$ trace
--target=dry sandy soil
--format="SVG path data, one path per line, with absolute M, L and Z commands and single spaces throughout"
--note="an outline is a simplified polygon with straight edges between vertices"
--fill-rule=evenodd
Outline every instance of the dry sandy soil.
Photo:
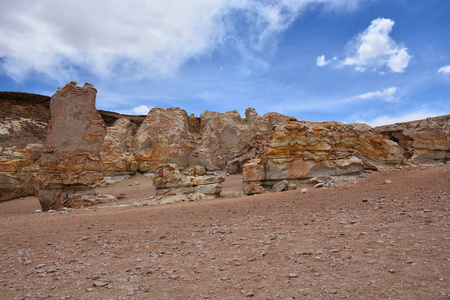
M 66 212 L 34 213 L 39 207 L 38 201 L 33 197 L 0 203 L 0 299 L 237 299 L 251 297 L 257 299 L 450 299 L 450 237 L 449 224 L 450 164 L 436 166 L 407 168 L 367 174 L 362 178 L 338 184 L 336 188 L 312 189 L 306 195 L 297 190 L 239 198 L 231 198 L 240 188 L 240 177 L 229 176 L 224 184 L 224 194 L 228 197 L 215 200 L 166 205 L 121 207 L 121 204 L 146 199 L 155 192 L 148 179 L 140 175 L 100 192 L 125 196 L 114 205 Z M 128 185 L 135 180 L 139 185 Z

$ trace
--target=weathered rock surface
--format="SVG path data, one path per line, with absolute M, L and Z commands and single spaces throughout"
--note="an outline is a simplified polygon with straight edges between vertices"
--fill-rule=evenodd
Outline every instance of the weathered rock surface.
M 133 137 L 132 122 L 128 119 L 124 118 L 120 118 L 110 127 L 107 128 L 107 132 L 102 146 L 101 157 L 104 167 L 104 171 L 105 175 L 123 175 L 136 173 L 137 167 L 137 163 L 131 151 L 131 146 Z
M 243 164 L 250 159 L 263 156 L 268 148 L 268 142 L 271 130 L 274 125 L 284 122 L 289 117 L 274 112 L 260 117 L 253 108 L 246 109 L 246 118 L 241 118 L 237 111 L 231 111 L 224 113 L 205 111 L 201 116 L 201 126 L 200 130 L 201 140 L 196 152 L 198 163 L 205 166 L 209 170 L 218 170 L 225 169 L 231 173 L 241 173 Z
M 403 155 L 412 162 L 423 163 L 427 163 L 439 161 L 448 161 L 450 158 L 450 115 L 446 115 L 438 117 L 430 118 L 411 122 L 399 123 L 377 127 L 374 129 L 388 139 L 393 134 L 399 141 L 399 145 L 403 151 Z
M 50 120 L 49 97 L 40 95 L 32 94 L 8 92 L 0 92 L 0 148 L 16 147 L 18 149 L 25 149 L 28 144 L 42 143 L 46 134 L 48 122 Z
M 157 199 L 164 202 L 193 201 L 195 200 L 208 199 L 219 197 L 222 189 L 222 182 L 224 181 L 224 177 L 218 176 L 210 176 L 206 175 L 200 176 L 193 175 L 193 176 L 184 174 L 178 170 L 176 164 L 166 164 L 158 167 L 153 178 L 153 183 L 156 188 Z
M 155 171 L 159 165 L 170 163 L 174 163 L 183 168 L 188 167 L 190 157 L 195 147 L 195 129 L 198 128 L 198 121 L 193 115 L 188 116 L 185 110 L 178 108 L 170 108 L 166 110 L 161 108 L 153 108 L 148 114 L 145 120 L 138 130 L 133 141 L 133 147 L 138 167 L 138 172 L 144 172 Z
M 311 178 L 319 176 L 335 176 L 357 174 L 366 169 L 376 169 L 376 165 L 397 164 L 401 163 L 403 157 L 399 148 L 395 142 L 385 139 L 369 126 L 364 124 L 345 124 L 338 122 L 316 122 L 298 121 L 290 118 L 285 124 L 277 126 L 271 135 L 270 148 L 267 153 L 267 162 L 261 161 L 253 161 L 244 166 L 244 170 L 249 169 L 243 174 L 244 192 L 248 194 L 245 187 L 256 184 L 260 186 L 272 187 L 281 181 L 286 180 L 294 184 L 300 184 Z M 264 171 L 264 175 L 262 175 L 261 167 Z
M 37 190 L 35 183 L 35 178 L 39 170 L 37 160 L 40 156 L 43 148 L 41 144 L 30 144 L 24 149 L 14 149 L 9 148 L 0 153 L 0 201 L 10 200 L 18 197 L 22 197 L 36 194 Z
M 397 157 L 395 144 L 386 147 L 385 141 L 365 124 L 356 124 L 300 122 L 292 120 L 273 132 L 274 125 L 285 123 L 288 117 L 277 113 L 270 113 L 260 116 L 251 108 L 247 109 L 243 118 L 235 111 L 221 113 L 205 111 L 199 119 L 178 108 L 154 109 L 146 116 L 130 116 L 104 111 L 98 111 L 107 127 L 107 133 L 101 151 L 105 174 L 122 176 L 136 172 L 153 172 L 161 164 L 174 163 L 189 176 L 200 175 L 192 167 L 201 164 L 206 171 L 225 170 L 230 173 L 246 173 L 243 167 L 245 163 L 259 157 L 264 173 L 264 179 L 253 181 L 244 179 L 244 187 L 253 193 L 263 192 L 284 179 L 289 180 L 290 187 L 297 178 L 306 179 L 322 175 L 335 176 L 342 174 L 358 173 L 363 169 L 376 169 L 378 165 L 396 163 L 402 159 L 414 163 L 429 163 L 447 161 L 450 155 L 450 142 L 449 115 L 424 120 L 379 127 L 375 130 L 385 138 L 393 134 L 398 138 L 403 157 Z M 27 144 L 43 143 L 50 117 L 50 97 L 24 93 L 0 92 L 0 149 L 10 149 L 1 154 L 2 194 L 24 196 L 34 192 L 30 178 L 37 172 L 36 159 L 28 161 Z M 14 156 L 10 156 L 11 148 L 15 147 Z
M 205 111 L 199 119 L 178 108 L 171 108 L 167 110 L 156 108 L 151 110 L 133 140 L 133 147 L 138 165 L 138 171 L 143 172 L 153 171 L 161 164 L 174 163 L 183 168 L 195 165 L 202 165 L 209 171 L 226 169 L 230 173 L 242 173 L 242 165 L 251 158 L 264 156 L 267 150 L 270 133 L 274 125 L 284 122 L 288 117 L 274 112 L 260 117 L 253 108 L 246 109 L 246 118 L 242 118 L 237 111 L 231 111 L 224 113 Z
M 265 189 L 262 186 L 265 179 L 265 173 L 264 166 L 261 161 L 261 159 L 253 159 L 245 163 L 243 167 L 243 175 L 242 177 L 244 194 L 249 195 L 265 193 Z
M 43 153 L 39 160 L 39 171 L 37 179 L 39 187 L 38 197 L 43 210 L 58 209 L 65 207 L 76 207 L 84 205 L 86 199 L 95 196 L 94 185 L 100 182 L 103 177 L 103 166 L 100 156 L 102 145 L 106 132 L 105 125 L 95 107 L 96 90 L 91 84 L 86 84 L 82 87 L 77 86 L 74 81 L 61 88 L 52 96 L 50 107 L 52 116 L 45 141 Z

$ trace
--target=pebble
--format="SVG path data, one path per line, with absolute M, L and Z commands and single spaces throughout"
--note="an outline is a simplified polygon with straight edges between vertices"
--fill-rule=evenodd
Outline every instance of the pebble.
M 390 184 L 393 182 L 390 180 L 385 180 L 384 183 L 386 184 Z
M 86 291 L 88 292 L 92 292 L 95 290 L 92 288 L 87 288 Z
M 39 269 L 42 268 L 46 266 L 46 264 L 40 264 L 36 266 L 35 269 Z
M 308 189 L 307 188 L 303 188 L 301 191 L 301 193 L 308 193 Z
M 287 276 L 290 278 L 297 278 L 298 276 L 298 274 L 292 273 Z
M 108 282 L 101 281 L 97 280 L 98 281 L 94 281 L 93 284 L 94 287 L 104 287 L 108 285 Z

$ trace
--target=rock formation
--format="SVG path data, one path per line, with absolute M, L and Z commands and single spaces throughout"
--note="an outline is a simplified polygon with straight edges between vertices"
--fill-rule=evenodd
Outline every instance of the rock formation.
M 146 116 L 132 116 L 103 111 L 99 111 L 107 129 L 100 156 L 104 166 L 104 173 L 116 179 L 118 175 L 124 176 L 136 172 L 155 172 L 158 166 L 173 163 L 190 177 L 197 174 L 189 168 L 199 165 L 209 171 L 224 170 L 230 173 L 244 173 L 244 187 L 249 194 L 262 192 L 285 179 L 289 181 L 289 189 L 296 183 L 321 175 L 336 176 L 342 174 L 359 173 L 363 169 L 375 169 L 380 165 L 395 163 L 403 160 L 407 163 L 430 163 L 448 161 L 450 154 L 450 115 L 374 128 L 376 132 L 365 124 L 344 124 L 337 122 L 318 123 L 293 120 L 286 122 L 289 117 L 276 113 L 270 113 L 260 116 L 251 108 L 247 109 L 243 119 L 236 110 L 223 113 L 206 111 L 198 118 L 179 108 L 155 108 Z M 50 119 L 50 97 L 24 93 L 0 92 L 0 200 L 35 194 L 37 190 L 33 183 L 39 168 L 38 159 L 41 154 L 33 144 L 43 144 Z M 85 116 L 68 116 L 68 110 L 81 109 L 74 102 L 52 114 L 56 121 L 52 121 L 51 128 L 66 118 L 65 128 L 71 128 L 54 137 L 54 142 L 65 137 L 70 140 L 58 144 L 61 149 L 46 146 L 42 160 L 43 168 L 38 179 L 41 186 L 43 181 L 49 182 L 48 191 L 57 186 L 86 189 L 92 192 L 91 186 L 99 179 L 102 172 L 97 150 L 87 158 L 91 150 L 85 152 L 83 141 L 79 149 L 68 150 L 63 147 L 75 145 L 80 137 L 86 142 L 89 138 L 72 135 L 72 127 L 85 128 L 92 121 L 82 120 Z M 74 166 L 80 166 L 80 162 L 86 161 L 86 166 L 72 169 L 70 159 L 61 157 L 70 157 L 69 152 L 78 153 Z M 398 156 L 398 149 L 395 142 L 385 142 L 391 134 L 397 136 L 402 156 Z M 66 87 L 67 95 L 84 94 Z M 44 178 L 49 177 L 62 177 L 52 184 Z M 95 107 L 88 110 L 93 116 L 96 112 Z M 79 175 L 75 175 L 79 170 L 84 170 Z M 53 160 L 61 155 L 58 162 Z M 64 88 L 56 94 L 63 93 Z
M 104 167 L 104 171 L 105 175 L 117 175 L 134 174 L 137 170 L 137 163 L 131 151 L 131 147 L 133 136 L 132 127 L 132 123 L 129 119 L 121 118 L 116 120 L 112 126 L 107 128 L 107 132 L 102 146 L 101 157 Z
M 412 162 L 423 163 L 443 162 L 450 160 L 450 115 L 446 115 L 438 117 L 430 118 L 411 122 L 399 123 L 377 127 L 374 129 L 388 139 L 393 135 L 399 140 L 399 144 L 403 151 L 405 158 Z
M 37 179 L 39 187 L 38 197 L 43 210 L 56 209 L 63 207 L 78 207 L 84 205 L 86 199 L 95 196 L 94 185 L 103 179 L 103 166 L 100 156 L 102 145 L 106 132 L 105 126 L 95 107 L 96 90 L 91 84 L 86 84 L 82 87 L 77 87 L 76 82 L 72 82 L 58 89 L 51 99 L 50 107 L 52 117 L 44 143 L 44 151 L 39 160 L 39 173 Z
M 273 126 L 287 120 L 286 116 L 275 113 L 270 113 L 261 117 L 252 109 L 247 109 L 245 119 L 241 117 L 237 111 L 231 111 L 224 113 L 205 111 L 199 119 L 178 108 L 170 108 L 166 110 L 159 108 L 154 108 L 148 114 L 142 125 L 138 130 L 133 141 L 133 147 L 139 172 L 152 172 L 160 165 L 171 163 L 177 164 L 181 169 L 189 166 L 200 165 L 211 171 L 225 169 L 232 173 L 242 172 L 242 165 L 248 160 L 257 156 L 264 155 L 268 148 L 268 140 Z
M 201 115 L 201 123 L 200 132 L 201 138 L 196 151 L 196 160 L 200 165 L 204 165 L 209 170 L 219 170 L 226 169 L 231 173 L 241 173 L 243 164 L 250 159 L 264 155 L 268 148 L 268 140 L 273 126 L 283 122 L 288 118 L 284 115 L 273 113 L 260 117 L 253 108 L 246 109 L 246 119 L 241 118 L 237 111 L 230 111 L 225 113 L 221 113 L 206 111 Z
M 169 163 L 174 163 L 185 169 L 189 164 L 189 159 L 195 146 L 195 138 L 193 134 L 198 126 L 198 121 L 193 115 L 188 116 L 185 110 L 178 108 L 170 108 L 166 110 L 161 108 L 153 108 L 147 115 L 147 117 L 138 130 L 133 141 L 133 147 L 138 167 L 138 172 L 146 172 L 155 171 L 158 166 Z
M 30 144 L 24 149 L 6 148 L 2 153 L 0 149 L 0 202 L 3 201 L 25 196 L 34 195 L 36 194 L 37 190 L 35 183 L 35 178 L 39 170 L 39 167 L 37 161 L 42 152 L 42 144 Z
M 182 201 L 191 201 L 205 199 L 209 199 L 219 197 L 222 189 L 221 183 L 224 181 L 224 177 L 217 176 L 199 175 L 205 173 L 201 171 L 195 171 L 203 168 L 199 166 L 185 172 L 190 175 L 184 174 L 178 170 L 176 164 L 166 164 L 158 167 L 154 175 L 153 183 L 156 188 L 156 196 L 162 201 L 168 203 Z
M 250 194 L 262 191 L 257 186 L 269 188 L 281 181 L 287 180 L 292 184 L 300 184 L 311 178 L 318 176 L 335 176 L 357 174 L 366 169 L 376 169 L 376 165 L 397 164 L 401 163 L 403 158 L 400 149 L 395 142 L 385 139 L 369 126 L 365 124 L 345 124 L 338 122 L 316 122 L 298 121 L 292 118 L 282 125 L 278 125 L 272 133 L 270 144 L 270 148 L 267 153 L 267 161 L 251 161 L 244 166 L 243 180 L 245 193 Z

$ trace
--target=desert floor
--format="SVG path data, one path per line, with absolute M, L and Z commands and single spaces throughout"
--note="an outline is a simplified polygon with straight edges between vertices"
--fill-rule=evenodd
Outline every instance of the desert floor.
M 32 197 L 0 203 L 0 299 L 237 299 L 251 297 L 257 299 L 450 299 L 450 233 L 449 228 L 450 164 L 423 167 L 406 167 L 400 170 L 367 173 L 365 177 L 338 183 L 336 188 L 310 189 L 306 195 L 297 190 L 238 198 L 241 187 L 240 176 L 229 176 L 224 183 L 223 199 L 165 205 L 137 206 L 132 204 L 147 199 L 155 193 L 148 178 L 138 175 L 113 187 L 98 189 L 102 193 L 109 193 L 122 198 L 115 203 L 92 208 L 62 212 L 34 213 L 40 208 L 37 199 Z

